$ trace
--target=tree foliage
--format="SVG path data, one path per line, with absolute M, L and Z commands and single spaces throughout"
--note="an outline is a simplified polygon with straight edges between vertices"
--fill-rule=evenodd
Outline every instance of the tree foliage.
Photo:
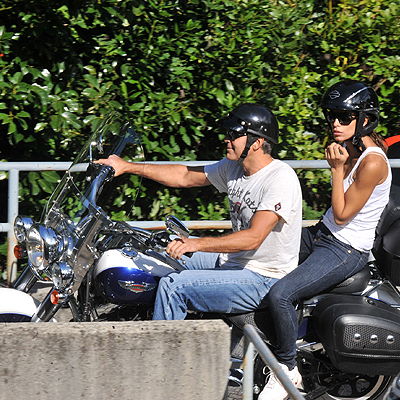
M 82 0 L 3 0 L 0 10 L 0 157 L 3 161 L 52 160 L 71 161 L 94 126 L 109 110 L 118 110 L 133 120 L 145 146 L 148 160 L 217 160 L 224 156 L 223 132 L 218 130 L 217 119 L 241 102 L 258 102 L 272 109 L 280 121 L 281 139 L 275 153 L 283 159 L 322 159 L 325 146 L 332 140 L 318 105 L 323 93 L 330 85 L 343 78 L 357 78 L 376 88 L 381 104 L 381 121 L 379 132 L 385 136 L 396 134 L 399 126 L 400 4 L 392 0 Z M 218 219 L 229 218 L 224 197 L 209 188 L 186 191 L 167 189 L 147 181 L 136 209 L 138 219 L 159 219 L 172 211 L 184 219 Z M 59 173 L 37 173 L 24 174 L 21 184 L 21 211 L 37 217 L 46 199 L 59 178 Z M 329 202 L 329 171 L 297 171 L 303 184 L 306 216 L 321 213 Z

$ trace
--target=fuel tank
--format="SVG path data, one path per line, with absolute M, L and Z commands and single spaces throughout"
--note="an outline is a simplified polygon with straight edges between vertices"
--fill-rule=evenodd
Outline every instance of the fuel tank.
M 163 261 L 163 257 L 157 253 L 151 255 L 142 253 L 132 249 L 124 248 L 122 249 L 112 249 L 104 252 L 98 261 L 93 273 L 93 279 L 96 291 L 108 301 L 114 304 L 121 305 L 127 305 L 148 304 L 154 302 L 158 283 L 160 278 L 176 270 Z

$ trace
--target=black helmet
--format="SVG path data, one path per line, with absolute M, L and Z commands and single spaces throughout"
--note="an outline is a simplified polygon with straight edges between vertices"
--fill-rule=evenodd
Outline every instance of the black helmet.
M 245 135 L 249 134 L 265 138 L 275 144 L 279 143 L 279 129 L 277 120 L 273 113 L 261 105 L 245 103 L 240 105 L 227 114 L 227 115 L 219 121 L 220 125 L 224 128 L 242 133 Z
M 370 87 L 358 81 L 352 80 L 346 80 L 337 83 L 330 87 L 323 97 L 321 103 L 325 116 L 327 116 L 327 111 L 331 110 L 350 111 L 356 114 L 357 122 L 353 143 L 361 141 L 361 137 L 369 134 L 377 127 L 379 118 L 379 103 L 378 98 L 374 90 Z M 364 126 L 365 116 L 369 117 L 368 123 Z

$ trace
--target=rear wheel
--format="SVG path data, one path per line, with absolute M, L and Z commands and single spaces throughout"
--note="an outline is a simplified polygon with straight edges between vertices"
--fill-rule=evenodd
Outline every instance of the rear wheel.
M 309 399 L 322 400 L 376 400 L 385 393 L 393 380 L 393 376 L 377 375 L 373 376 L 371 375 L 351 374 L 345 373 L 336 369 L 328 363 L 326 364 L 318 360 L 298 361 L 299 370 L 303 378 L 302 387 L 299 387 L 300 392 Z M 254 400 L 258 398 L 257 394 L 261 392 L 265 384 L 269 369 L 258 355 L 255 360 L 254 383 Z
M 311 362 L 305 361 L 299 364 L 299 368 L 303 378 L 303 386 L 306 393 L 322 393 L 317 398 L 323 400 L 374 400 L 386 392 L 393 378 L 392 376 L 378 375 L 350 374 L 342 372 L 333 368 L 333 366 L 315 360 Z

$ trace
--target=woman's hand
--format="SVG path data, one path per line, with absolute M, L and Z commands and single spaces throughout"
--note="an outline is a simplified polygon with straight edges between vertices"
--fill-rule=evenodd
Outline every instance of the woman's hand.
M 325 150 L 325 156 L 327 161 L 331 168 L 336 169 L 343 167 L 347 160 L 349 156 L 349 155 L 346 148 L 337 143 L 331 143 Z

